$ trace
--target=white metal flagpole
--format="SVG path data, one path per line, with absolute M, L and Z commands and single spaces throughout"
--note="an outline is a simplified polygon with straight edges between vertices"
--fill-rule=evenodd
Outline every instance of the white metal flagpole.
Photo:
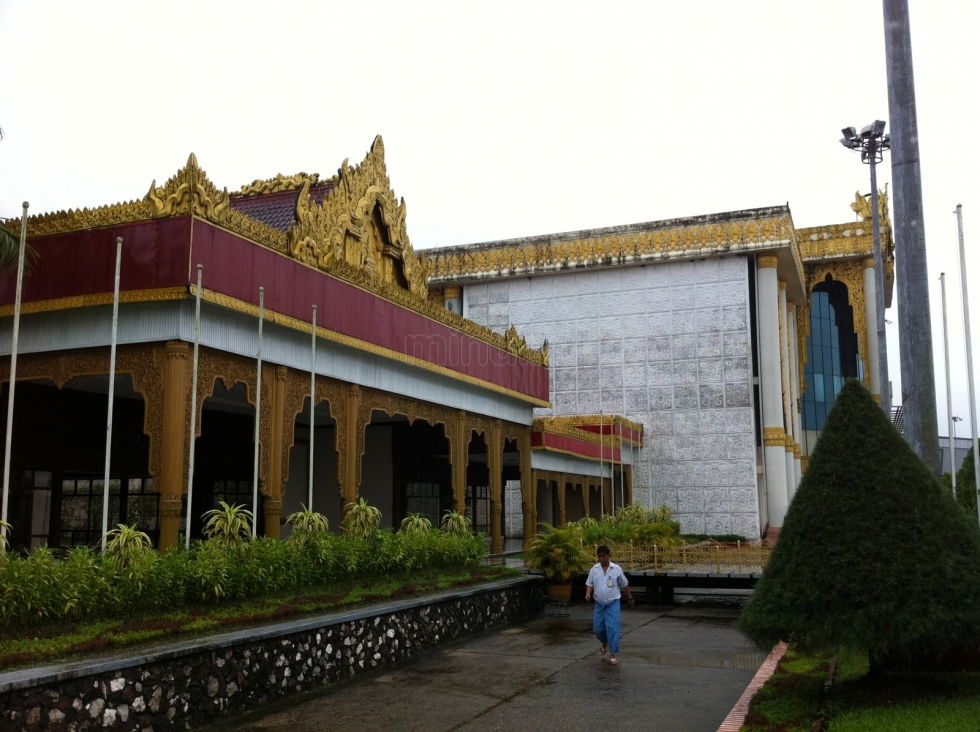
M 951 385 L 949 351 L 945 274 L 944 272 L 940 274 L 944 350 L 945 366 L 946 394 L 948 429 L 949 459 L 953 496 L 955 500 L 955 476 L 956 468 L 955 459 L 954 426 L 952 410 Z
M 957 204 L 955 212 L 957 219 L 963 313 L 966 347 L 968 387 L 974 467 L 975 488 L 977 499 L 978 522 L 980 520 L 980 445 L 978 445 L 978 434 L 976 400 L 974 381 L 967 284 L 967 276 L 962 216 L 962 204 Z
M 604 449 L 603 420 L 603 416 L 601 406 L 601 383 L 599 392 L 600 402 L 599 427 L 599 460 L 600 508 L 600 520 L 604 514 L 604 469 L 603 465 Z
M 113 420 L 114 392 L 116 361 L 119 304 L 120 290 L 121 254 L 123 240 L 122 236 L 116 236 L 116 251 L 112 317 L 107 412 L 106 429 L 106 442 L 103 483 L 102 525 L 101 552 L 105 553 L 107 540 L 108 526 L 108 511 L 110 495 L 109 483 L 110 479 L 111 447 Z
M 259 491 L 259 454 L 260 426 L 262 379 L 262 344 L 264 313 L 264 287 L 259 287 L 257 363 L 255 420 L 254 421 L 254 443 L 253 476 L 252 529 L 252 537 L 257 538 L 258 501 Z
M 316 342 L 317 320 L 317 305 L 313 304 L 312 309 L 311 340 L 311 368 L 310 391 L 310 412 L 309 445 L 308 500 L 307 509 L 313 511 L 314 461 L 314 429 L 316 381 Z
M 0 524 L 0 549 L 4 546 L 7 536 L 8 504 L 13 418 L 19 331 L 23 275 L 26 244 L 27 218 L 29 204 L 26 200 L 23 204 L 18 260 L 11 347 L 10 376 L 8 384 L 8 401 L 5 442 L 5 458 L 2 489 L 2 507 L 0 507 L 0 518 L 4 523 Z
M 193 485 L 195 453 L 196 419 L 197 389 L 199 360 L 200 324 L 200 308 L 201 302 L 203 265 L 197 264 L 197 283 L 195 297 L 194 341 L 192 363 L 192 381 L 190 401 L 190 427 L 188 441 L 188 464 L 187 487 L 186 491 L 187 501 L 185 535 L 185 548 L 189 549 L 191 541 L 193 506 Z

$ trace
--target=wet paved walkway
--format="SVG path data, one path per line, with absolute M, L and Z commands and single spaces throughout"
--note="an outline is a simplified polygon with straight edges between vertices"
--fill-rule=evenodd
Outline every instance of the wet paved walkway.
M 435 650 L 397 668 L 384 670 L 311 694 L 282 701 L 259 712 L 222 723 L 220 729 L 254 732 L 269 730 L 426 730 L 597 730 L 628 729 L 664 732 L 715 732 L 767 655 L 757 650 L 734 628 L 738 607 L 664 606 L 641 605 L 623 612 L 623 640 L 618 667 L 599 659 L 598 645 L 591 633 L 592 606 L 580 602 L 570 606 L 568 617 L 541 616 L 522 625 L 499 630 Z

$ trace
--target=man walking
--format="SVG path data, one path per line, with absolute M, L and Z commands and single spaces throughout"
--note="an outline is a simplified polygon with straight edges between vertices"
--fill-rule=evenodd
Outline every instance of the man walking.
M 609 664 L 618 664 L 620 634 L 620 605 L 621 593 L 625 592 L 629 605 L 633 604 L 634 600 L 625 575 L 619 565 L 610 561 L 610 551 L 608 546 L 602 545 L 597 548 L 597 562 L 590 571 L 586 582 L 585 601 L 595 600 L 595 607 L 593 628 L 596 636 L 600 642 L 600 654 L 603 658 L 609 652 Z

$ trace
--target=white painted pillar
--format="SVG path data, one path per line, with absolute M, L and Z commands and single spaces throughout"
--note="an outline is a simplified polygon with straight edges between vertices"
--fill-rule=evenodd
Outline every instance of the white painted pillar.
M 800 411 L 800 399 L 802 392 L 802 385 L 800 381 L 799 331 L 797 318 L 798 314 L 796 303 L 788 302 L 788 323 L 790 364 L 791 404 L 791 422 L 793 429 L 794 485 L 793 494 L 798 486 L 802 475 L 801 461 L 800 442 L 802 435 L 802 425 Z
M 794 444 L 792 415 L 791 360 L 789 354 L 789 326 L 788 307 L 786 291 L 786 282 L 778 279 L 780 336 L 780 362 L 782 385 L 783 417 L 785 433 L 784 446 L 784 455 L 787 491 L 787 504 L 792 501 L 796 486 L 795 477 L 793 445 Z
M 864 367 L 869 373 L 872 394 L 877 396 L 879 403 L 881 393 L 877 331 L 876 298 L 874 260 L 870 257 L 863 260 L 863 275 L 865 306 L 865 327 L 867 346 L 867 360 Z
M 759 255 L 757 259 L 757 293 L 760 364 L 760 391 L 762 399 L 762 418 L 768 518 L 770 527 L 781 528 L 788 504 L 785 453 L 785 426 L 783 422 L 784 403 L 782 398 L 779 320 L 779 294 L 777 278 L 777 257 L 773 255 Z

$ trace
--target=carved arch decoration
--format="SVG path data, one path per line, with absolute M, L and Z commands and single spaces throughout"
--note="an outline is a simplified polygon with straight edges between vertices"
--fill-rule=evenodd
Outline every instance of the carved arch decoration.
M 142 397 L 144 404 L 143 432 L 149 439 L 148 470 L 151 475 L 160 476 L 160 449 L 163 431 L 163 405 L 164 395 L 163 374 L 158 355 L 163 352 L 160 347 L 138 344 L 117 347 L 116 375 L 127 374 L 131 377 L 133 390 Z M 60 390 L 74 378 L 86 376 L 108 375 L 110 354 L 108 348 L 95 348 L 78 351 L 20 354 L 17 367 L 17 381 L 23 381 L 43 379 L 50 381 Z M 5 357 L 0 362 L 4 364 L 4 376 L 0 378 L 0 385 L 9 381 L 9 357 Z
M 812 293 L 815 286 L 825 281 L 828 274 L 833 280 L 846 285 L 848 292 L 848 301 L 852 307 L 854 328 L 858 338 L 858 355 L 865 365 L 863 383 L 870 390 L 870 365 L 868 346 L 868 333 L 864 287 L 864 267 L 861 260 L 847 260 L 847 261 L 813 265 L 807 266 L 807 299 L 812 302 Z M 809 334 L 809 317 L 805 334 Z
M 308 373 L 287 369 L 283 403 L 283 412 L 282 449 L 280 469 L 284 486 L 288 480 L 289 457 L 291 449 L 295 446 L 296 431 L 295 426 L 296 419 L 304 410 L 304 403 L 310 395 L 310 381 Z M 334 450 L 340 453 L 344 403 L 342 383 L 318 375 L 315 382 L 315 407 L 325 400 L 328 405 L 328 414 L 335 422 L 336 426 Z M 338 460 L 338 472 L 337 479 L 340 484 L 341 468 Z
M 395 394 L 365 388 L 361 390 L 363 395 L 358 406 L 356 445 L 353 457 L 356 461 L 356 484 L 360 487 L 362 479 L 362 463 L 365 452 L 365 430 L 370 423 L 374 411 L 380 411 L 389 416 L 400 415 L 405 416 L 410 425 L 419 420 L 427 421 L 430 425 L 442 425 L 449 447 L 450 463 L 452 463 L 452 447 L 459 430 L 457 421 L 454 417 L 457 410 Z
M 218 380 L 222 381 L 227 389 L 232 389 L 238 382 L 245 386 L 245 402 L 255 407 L 256 381 L 256 365 L 254 360 L 208 348 L 201 348 L 199 352 L 198 367 L 198 387 L 195 408 L 195 438 L 202 436 L 203 409 L 205 401 L 214 395 L 214 390 Z M 259 475 L 262 495 L 268 495 L 268 468 L 269 444 L 268 434 L 272 396 L 270 387 L 275 376 L 276 364 L 263 364 L 263 387 L 260 432 L 260 460 Z M 188 412 L 185 434 L 190 430 L 190 415 Z
M 331 188 L 319 204 L 310 199 L 311 179 L 305 181 L 297 199 L 296 210 L 297 221 L 287 232 L 288 251 L 295 259 L 383 294 L 395 290 L 406 290 L 422 302 L 428 299 L 425 267 L 411 245 L 405 224 L 406 210 L 404 199 L 396 200 L 386 171 L 383 140 L 377 136 L 362 164 L 352 167 L 344 160 Z

